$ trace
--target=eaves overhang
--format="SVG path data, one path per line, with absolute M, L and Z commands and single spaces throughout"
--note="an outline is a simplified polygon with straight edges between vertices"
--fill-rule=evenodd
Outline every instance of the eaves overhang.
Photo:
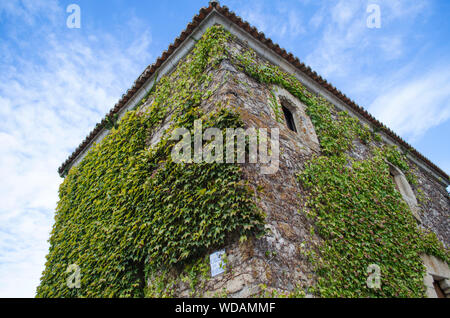
M 115 115 L 122 117 L 125 112 L 138 104 L 151 88 L 154 82 L 173 71 L 179 61 L 191 51 L 195 44 L 195 39 L 199 39 L 210 26 L 217 24 L 223 25 L 225 29 L 247 43 L 257 54 L 271 63 L 276 65 L 284 71 L 294 75 L 310 90 L 321 95 L 337 107 L 348 112 L 363 122 L 379 130 L 383 138 L 387 143 L 397 145 L 408 151 L 408 157 L 446 187 L 450 184 L 450 176 L 420 153 L 390 129 L 371 115 L 363 108 L 350 99 L 292 54 L 288 52 L 242 19 L 225 6 L 220 6 L 216 1 L 211 1 L 209 7 L 203 8 L 199 12 L 163 54 L 158 58 L 154 64 L 148 66 L 110 111 L 107 116 L 111 117 Z M 58 171 L 62 177 L 73 166 L 80 162 L 94 142 L 98 142 L 108 134 L 106 117 L 102 122 L 98 123 L 95 128 L 60 167 Z

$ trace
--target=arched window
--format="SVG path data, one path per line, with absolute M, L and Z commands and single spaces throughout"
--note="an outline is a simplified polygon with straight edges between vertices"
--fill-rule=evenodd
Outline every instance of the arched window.
M 397 190 L 401 195 L 404 200 L 408 205 L 413 215 L 417 220 L 417 221 L 421 222 L 418 203 L 414 193 L 405 176 L 402 171 L 393 165 L 388 162 L 390 169 L 390 173 L 395 185 Z
M 319 142 L 313 125 L 305 110 L 305 105 L 302 104 L 299 99 L 294 96 L 285 89 L 277 86 L 272 86 L 278 103 L 281 107 L 284 115 L 284 121 L 288 129 L 296 133 L 298 137 L 296 138 L 298 142 L 317 152 L 321 151 L 320 150 Z

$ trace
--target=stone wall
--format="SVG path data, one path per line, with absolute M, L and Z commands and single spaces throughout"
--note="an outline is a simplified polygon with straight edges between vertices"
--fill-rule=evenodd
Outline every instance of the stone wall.
M 445 188 L 440 183 L 427 173 L 416 166 L 414 172 L 418 180 L 418 185 L 413 187 L 420 206 L 420 217 L 422 222 L 422 226 L 433 231 L 448 249 L 450 246 L 450 197 Z
M 322 240 L 310 230 L 314 226 L 305 216 L 305 196 L 296 179 L 297 173 L 303 169 L 305 163 L 315 154 L 321 154 L 310 120 L 301 112 L 303 125 L 309 129 L 308 134 L 311 138 L 301 138 L 301 134 L 290 131 L 284 123 L 279 123 L 269 103 L 272 93 L 280 90 L 276 87 L 259 83 L 239 70 L 229 60 L 224 60 L 218 69 L 210 70 L 213 80 L 210 87 L 215 89 L 214 94 L 201 106 L 206 112 L 210 112 L 220 105 L 235 108 L 241 115 L 246 127 L 271 128 L 279 127 L 280 131 L 280 164 L 278 173 L 271 175 L 260 174 L 260 164 L 242 164 L 243 177 L 248 181 L 255 194 L 255 199 L 260 209 L 266 213 L 266 221 L 269 232 L 264 237 L 241 244 L 235 242 L 226 246 L 227 260 L 227 272 L 206 282 L 202 296 L 249 297 L 274 292 L 274 295 L 287 294 L 300 290 L 308 294 L 307 287 L 314 284 L 315 276 L 311 265 L 301 252 L 302 248 L 307 248 Z M 413 188 L 421 207 L 420 216 L 423 226 L 435 232 L 440 240 L 448 246 L 450 241 L 449 224 L 449 215 L 450 199 L 444 187 L 425 172 L 412 163 L 419 184 Z M 367 159 L 370 154 L 369 146 L 356 141 L 351 156 L 360 159 Z M 188 284 L 180 282 L 175 296 L 187 297 L 191 295 Z M 233 50 L 242 51 L 245 47 L 244 43 L 232 42 Z

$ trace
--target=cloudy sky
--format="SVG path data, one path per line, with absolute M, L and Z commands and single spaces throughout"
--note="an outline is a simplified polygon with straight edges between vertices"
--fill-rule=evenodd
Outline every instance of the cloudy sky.
M 33 297 L 43 268 L 60 184 L 57 168 L 70 154 L 131 85 L 138 75 L 165 50 L 202 6 L 207 5 L 207 0 L 136 1 L 126 0 L 28 0 L 2 0 L 0 7 L 0 297 Z M 450 1 L 405 0 L 401 1 L 351 0 L 245 0 L 222 0 L 221 4 L 227 6 L 303 61 L 386 124 L 444 170 L 450 173 L 450 40 Z M 67 7 L 74 2 L 81 8 L 81 29 L 67 29 Z M 367 28 L 368 4 L 378 4 L 381 10 L 381 29 Z

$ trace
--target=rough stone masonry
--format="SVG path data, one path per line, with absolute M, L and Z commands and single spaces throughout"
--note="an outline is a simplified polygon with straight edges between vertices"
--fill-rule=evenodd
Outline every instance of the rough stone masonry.
M 239 112 L 246 128 L 280 128 L 280 158 L 279 169 L 276 174 L 263 175 L 259 164 L 241 164 L 243 177 L 254 191 L 254 199 L 260 209 L 265 213 L 267 233 L 264 237 L 240 243 L 233 239 L 225 248 L 227 257 L 226 272 L 207 280 L 200 291 L 202 296 L 250 297 L 260 295 L 262 291 L 271 295 L 291 294 L 298 287 L 313 286 L 317 278 L 312 266 L 301 250 L 316 243 L 320 243 L 322 239 L 311 231 L 313 225 L 304 213 L 306 194 L 299 185 L 296 176 L 313 156 L 321 154 L 319 143 L 313 126 L 305 111 L 305 106 L 295 97 L 280 87 L 260 83 L 240 70 L 226 58 L 217 68 L 209 69 L 208 74 L 213 78 L 210 86 L 218 89 L 200 106 L 205 113 L 211 113 L 220 105 L 227 105 Z M 450 242 L 450 228 L 449 224 L 450 198 L 442 181 L 422 165 L 410 160 L 409 164 L 418 180 L 417 186 L 400 183 L 399 189 L 415 197 L 406 199 L 414 206 L 414 213 L 420 227 L 431 230 L 447 248 Z M 249 44 L 257 41 L 236 28 L 245 24 L 213 0 L 209 8 L 205 9 L 194 20 L 196 24 L 188 28 L 198 39 L 209 24 L 220 23 L 240 36 L 227 44 L 230 51 L 243 53 L 248 47 L 257 48 L 260 44 Z M 433 285 L 437 279 L 444 293 L 450 295 L 450 275 L 448 265 L 435 258 L 424 255 L 424 263 L 428 270 L 424 282 L 429 297 L 435 297 Z M 194 43 L 185 35 L 176 41 L 181 48 L 174 53 L 174 47 L 170 49 L 171 53 L 164 52 L 165 59 L 149 69 L 166 68 L 166 74 L 179 63 L 178 57 L 171 61 L 171 54 L 186 54 Z M 285 105 L 292 111 L 297 132 L 291 131 L 284 121 L 279 122 L 270 103 L 273 91 L 279 104 Z M 156 145 L 174 120 L 168 113 L 161 127 L 156 127 L 148 140 L 148 147 Z M 355 140 L 349 156 L 361 160 L 369 158 L 371 144 L 364 144 Z M 275 58 L 265 48 L 258 51 L 258 61 L 262 63 L 268 60 L 275 64 L 286 64 L 279 54 Z M 191 297 L 191 286 L 180 279 L 175 287 L 174 296 Z M 90 146 L 86 146 L 72 159 L 71 164 L 79 162 Z M 141 100 L 144 92 L 134 88 L 132 95 L 134 100 Z M 106 133 L 99 128 L 97 137 L 99 142 Z M 339 110 L 337 105 L 331 112 L 336 116 Z M 144 104 L 144 108 L 152 103 L 151 99 Z M 394 177 L 405 182 L 400 174 Z M 387 141 L 372 141 L 379 145 Z M 324 90 L 317 93 L 329 96 Z M 70 165 L 66 162 L 63 171 Z M 307 296 L 310 291 L 303 289 Z M 248 28 L 253 34 L 257 32 Z M 159 78 L 156 72 L 155 81 Z M 164 60 L 169 56 L 169 62 Z
M 259 83 L 251 77 L 240 71 L 228 60 L 224 60 L 217 69 L 209 71 L 213 79 L 211 86 L 218 88 L 210 98 L 202 104 L 204 112 L 212 112 L 219 105 L 229 105 L 238 111 L 245 124 L 245 128 L 280 128 L 280 170 L 274 175 L 261 175 L 259 164 L 243 164 L 242 168 L 244 177 L 255 191 L 255 199 L 260 209 L 266 213 L 266 226 L 269 231 L 263 238 L 252 240 L 243 244 L 233 243 L 226 247 L 227 261 L 227 273 L 210 279 L 204 288 L 203 296 L 251 297 L 261 293 L 261 286 L 266 286 L 266 293 L 280 295 L 290 293 L 299 286 L 312 286 L 316 278 L 311 265 L 300 251 L 300 247 L 319 242 L 322 238 L 310 232 L 311 222 L 303 213 L 298 213 L 304 205 L 304 196 L 295 175 L 304 168 L 304 164 L 315 154 L 320 155 L 320 147 L 312 124 L 305 112 L 305 106 L 285 90 L 279 87 Z M 410 162 L 418 179 L 419 185 L 425 192 L 419 195 L 430 199 L 421 202 L 420 217 L 422 226 L 435 232 L 441 241 L 448 247 L 450 237 L 449 216 L 450 200 L 445 188 L 429 174 Z M 269 105 L 272 90 L 276 92 L 278 102 L 295 104 L 298 129 L 297 133 L 288 129 L 285 123 L 279 123 L 273 110 Z M 355 140 L 351 156 L 358 159 L 367 159 L 370 154 L 369 146 Z M 191 293 L 190 285 L 179 282 L 175 296 L 189 297 Z M 244 52 L 247 44 L 235 39 L 228 49 L 238 52 Z M 157 129 L 149 144 L 156 144 L 169 125 L 170 120 L 161 129 Z M 333 111 L 336 116 L 338 109 Z M 420 194 L 414 189 L 417 196 Z

